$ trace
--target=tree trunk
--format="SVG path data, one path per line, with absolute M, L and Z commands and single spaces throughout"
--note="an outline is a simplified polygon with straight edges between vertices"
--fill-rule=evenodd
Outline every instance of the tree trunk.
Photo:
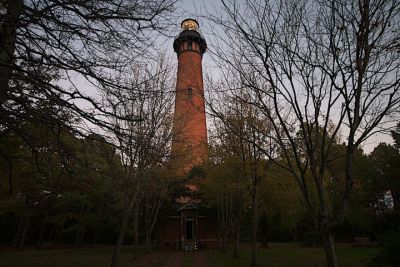
M 146 239 L 145 243 L 146 243 L 145 245 L 146 251 L 150 251 L 151 247 L 151 234 L 149 230 L 146 230 L 145 237 L 145 241 Z
M 98 233 L 99 232 L 95 231 L 93 240 L 93 244 L 96 245 L 97 243 L 97 239 Z
M 240 237 L 241 225 L 242 205 L 241 189 L 239 188 L 238 192 L 237 193 L 235 206 L 236 212 L 235 211 L 236 216 L 234 216 L 234 227 L 235 231 L 234 236 L 234 246 L 233 257 L 238 259 L 239 255 Z
M 222 196 L 220 199 L 220 206 L 219 204 L 220 209 L 219 216 L 220 214 L 220 219 L 219 226 L 221 235 L 222 243 L 222 252 L 225 253 L 226 253 L 227 240 L 228 231 L 227 216 L 227 205 L 225 197 L 227 196 L 222 195 Z
M 238 216 L 237 221 L 236 229 L 235 234 L 235 243 L 233 255 L 234 258 L 238 258 L 239 256 L 240 237 L 240 216 Z
M 78 249 L 79 246 L 79 242 L 81 230 L 79 225 L 78 225 L 75 236 L 75 249 Z
M 14 238 L 12 244 L 13 247 L 17 248 L 19 243 L 20 238 L 22 230 L 23 221 L 23 216 L 20 216 L 20 217 L 17 230 L 16 235 L 15 233 Z
M 55 244 L 55 245 L 60 243 L 63 231 L 64 230 L 65 220 L 63 220 L 59 226 L 57 228 L 54 242 Z
M 227 239 L 226 226 L 224 226 L 224 228 L 222 230 L 222 249 L 223 253 L 226 253 L 226 242 L 227 244 L 226 239 Z
M 395 210 L 397 209 L 399 205 L 400 195 L 395 189 L 391 188 L 390 191 L 392 196 L 394 209 Z
M 220 248 L 221 248 L 221 228 L 219 224 L 219 223 L 218 221 L 218 225 L 217 238 L 217 247 Z
M 252 202 L 252 218 L 251 237 L 251 266 L 257 266 L 257 260 L 256 256 L 257 246 L 257 226 L 258 222 L 257 203 L 256 192 L 256 188 L 253 189 Z
M 139 219 L 139 204 L 136 204 L 134 210 L 133 228 L 134 242 L 134 250 L 136 251 L 138 249 L 139 241 L 138 225 Z
M 296 229 L 294 230 L 289 230 L 289 234 L 290 233 L 292 237 L 294 242 L 297 242 L 297 238 Z
M 50 240 L 53 242 L 55 242 L 58 228 L 58 225 L 56 224 L 54 224 L 51 231 L 50 236 Z
M 85 232 L 85 228 L 84 226 L 81 230 L 80 238 L 79 238 L 78 242 L 78 246 L 79 248 L 82 244 L 84 239 L 85 234 L 86 230 Z
M 42 243 L 44 232 L 45 227 L 46 223 L 44 222 L 42 225 L 38 238 L 37 245 L 38 248 L 42 247 Z
M 31 217 L 31 213 L 29 212 L 25 221 L 24 224 L 20 240 L 19 239 L 18 249 L 22 249 L 24 246 L 27 233 L 29 228 Z
M 122 246 L 127 228 L 128 223 L 130 215 L 131 212 L 135 205 L 136 204 L 138 203 L 137 198 L 138 191 L 136 191 L 128 204 L 128 205 L 125 210 L 122 217 L 122 222 L 117 241 L 114 247 L 112 258 L 111 267 L 118 267 L 119 263 L 119 257 Z
M 145 246 L 150 246 L 146 249 L 148 250 L 152 247 L 151 246 L 152 239 L 151 239 L 154 228 L 157 221 L 159 211 L 163 203 L 164 197 L 167 191 L 167 185 L 166 187 L 162 189 L 162 191 L 158 197 L 158 199 L 156 198 L 154 199 L 152 211 L 148 214 L 146 214 L 150 216 L 148 222 L 146 219 L 146 227 L 145 225 L 147 235 L 146 239 L 149 239 L 145 242 L 149 244 Z
M 324 247 L 326 256 L 327 264 L 328 267 L 339 267 L 335 249 L 334 239 L 332 234 L 327 231 L 323 234 L 324 242 Z
M 126 231 L 129 218 L 129 210 L 126 210 L 124 214 L 121 227 L 119 233 L 117 241 L 114 247 L 111 265 L 111 267 L 118 267 L 119 263 L 119 256 L 122 246 Z
M 78 227 L 75 238 L 75 248 L 78 249 L 79 249 L 82 242 L 84 236 L 85 230 L 83 227 L 78 226 Z
M 10 79 L 12 71 L 12 66 L 14 59 L 16 32 L 18 25 L 20 15 L 22 11 L 23 5 L 23 0 L 8 0 L 6 6 L 7 11 L 4 19 L 2 24 L 0 28 L 0 106 L 8 99 L 8 86 Z

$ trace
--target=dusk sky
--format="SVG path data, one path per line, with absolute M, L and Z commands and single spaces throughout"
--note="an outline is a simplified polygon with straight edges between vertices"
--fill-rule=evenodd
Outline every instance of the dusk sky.
M 177 2 L 176 19 L 176 26 L 171 30 L 170 34 L 174 36 L 179 34 L 181 21 L 187 18 L 195 18 L 199 23 L 200 29 L 208 44 L 208 49 L 213 49 L 213 38 L 210 32 L 210 27 L 214 26 L 204 17 L 209 13 L 215 14 L 216 13 L 222 12 L 220 1 L 206 0 L 201 1 L 189 0 L 181 0 Z M 366 142 L 362 143 L 362 147 L 366 153 L 370 153 L 380 142 L 393 143 L 393 140 L 390 134 L 380 134 L 382 133 L 371 136 Z M 162 47 L 159 51 L 166 55 L 170 60 L 171 64 L 175 67 L 177 64 L 177 59 L 172 47 L 173 41 L 173 37 L 164 37 L 166 36 L 160 38 L 159 42 Z M 203 70 L 204 76 L 209 76 L 216 80 L 218 79 L 218 70 L 214 62 L 209 53 L 206 52 L 203 57 Z M 98 94 L 98 90 L 91 85 L 86 80 L 76 77 L 79 84 L 85 86 L 85 93 L 92 96 Z M 205 89 L 206 97 L 211 97 L 211 91 L 205 80 Z M 212 127 L 210 118 L 208 116 L 208 129 Z M 64 85 L 69 83 L 61 82 Z M 84 106 L 86 104 L 82 102 Z
M 211 36 L 207 34 L 209 27 L 211 27 L 203 16 L 204 16 L 209 12 L 215 13 L 216 12 L 222 11 L 220 1 L 210 0 L 181 0 L 177 2 L 178 6 L 178 10 L 179 14 L 177 24 L 177 30 L 179 31 L 180 22 L 184 19 L 189 17 L 194 18 L 199 21 L 201 31 L 208 43 L 208 46 L 212 45 L 212 40 L 210 41 Z M 363 143 L 362 147 L 366 153 L 370 153 L 379 143 L 384 142 L 392 144 L 393 140 L 389 133 L 383 134 L 379 133 L 372 136 L 365 142 Z M 203 58 L 203 69 L 204 73 L 216 73 L 212 70 L 216 67 L 210 56 L 206 53 Z M 175 55 L 173 55 L 173 51 L 172 46 L 173 40 L 165 43 L 169 48 L 170 55 L 172 55 L 172 63 L 178 63 L 175 61 Z M 206 92 L 206 94 L 210 92 Z

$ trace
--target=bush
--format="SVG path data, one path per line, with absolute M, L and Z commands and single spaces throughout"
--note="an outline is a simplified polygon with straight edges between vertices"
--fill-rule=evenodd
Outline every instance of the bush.
M 379 267 L 395 267 L 400 266 L 400 228 L 395 229 L 397 230 L 392 230 L 388 231 L 385 235 L 381 236 L 378 240 L 380 247 L 378 254 L 374 257 L 372 262 L 370 266 Z
M 320 245 L 321 243 L 321 239 L 320 235 L 317 231 L 309 230 L 310 231 L 306 231 L 303 236 L 303 241 L 306 246 L 313 246 Z

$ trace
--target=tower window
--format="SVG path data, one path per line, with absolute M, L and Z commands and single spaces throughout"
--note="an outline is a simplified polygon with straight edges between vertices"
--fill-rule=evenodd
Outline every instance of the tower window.
M 192 42 L 188 42 L 188 50 L 192 50 Z
M 193 89 L 192 88 L 188 88 L 187 91 L 187 99 L 188 101 L 192 101 L 193 99 Z

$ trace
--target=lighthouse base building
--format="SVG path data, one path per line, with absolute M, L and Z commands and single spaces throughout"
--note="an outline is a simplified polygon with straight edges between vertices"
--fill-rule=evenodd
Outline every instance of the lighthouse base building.
M 214 216 L 210 215 L 206 215 L 202 209 L 203 204 L 197 205 L 190 203 L 182 206 L 176 210 L 176 215 L 170 215 L 162 222 L 161 245 L 163 249 L 168 249 L 190 251 L 208 248 L 212 248 L 217 246 L 218 242 L 217 236 L 218 230 L 217 224 Z
M 179 35 L 174 41 L 173 46 L 178 58 L 178 69 L 175 96 L 174 125 L 170 166 L 178 181 L 182 181 L 181 190 L 177 190 L 172 197 L 173 206 L 170 212 L 160 220 L 160 241 L 163 248 L 189 251 L 217 246 L 217 236 L 218 230 L 215 212 L 206 207 L 206 201 L 202 196 L 198 184 L 192 181 L 202 179 L 196 175 L 196 169 L 201 169 L 201 165 L 205 163 L 208 157 L 207 148 L 207 133 L 203 83 L 202 66 L 202 57 L 207 47 L 206 42 L 200 32 L 197 21 L 193 19 L 186 19 L 181 24 L 182 29 Z

